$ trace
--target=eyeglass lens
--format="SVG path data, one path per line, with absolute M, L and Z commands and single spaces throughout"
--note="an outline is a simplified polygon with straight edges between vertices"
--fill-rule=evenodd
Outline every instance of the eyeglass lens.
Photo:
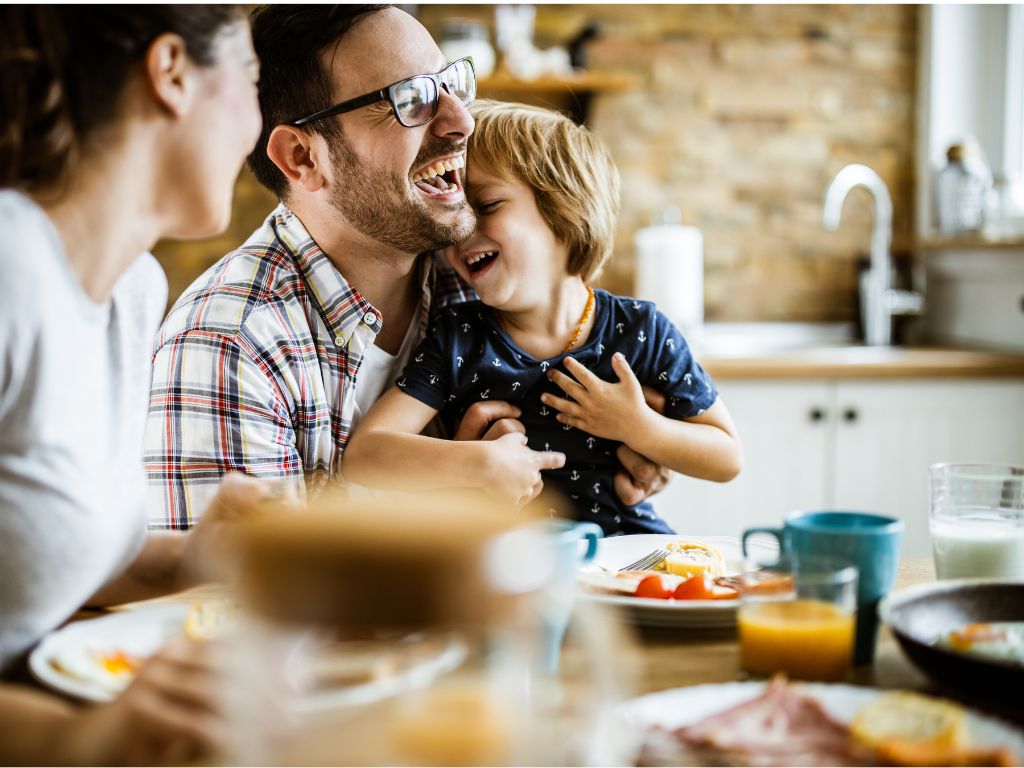
M 427 76 L 416 76 L 400 83 L 395 86 L 392 94 L 398 118 L 402 124 L 411 127 L 423 124 L 431 119 L 435 114 L 439 95 L 434 78 Z M 446 88 L 450 94 L 465 104 L 470 103 L 475 96 L 476 88 L 475 76 L 471 64 L 463 59 L 454 63 L 440 73 L 437 77 Z

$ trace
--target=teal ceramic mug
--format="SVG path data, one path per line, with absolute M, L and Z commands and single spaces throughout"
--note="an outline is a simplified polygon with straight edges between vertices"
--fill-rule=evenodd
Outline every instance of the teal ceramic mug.
M 542 630 L 541 665 L 545 672 L 552 673 L 557 671 L 562 643 L 571 615 L 579 566 L 593 559 L 597 551 L 598 539 L 603 537 L 603 530 L 594 523 L 557 519 L 551 519 L 538 524 L 554 553 L 554 571 L 541 599 Z
M 877 608 L 879 601 L 892 590 L 898 567 L 901 542 L 904 524 L 896 518 L 870 513 L 850 511 L 798 511 L 788 515 L 782 528 L 759 527 L 747 529 L 742 536 L 743 557 L 748 557 L 747 546 L 749 537 L 764 533 L 777 539 L 782 553 L 790 555 L 827 556 L 856 566 L 860 575 L 858 587 L 858 613 L 854 657 L 854 665 L 870 663 L 874 659 L 878 627 Z

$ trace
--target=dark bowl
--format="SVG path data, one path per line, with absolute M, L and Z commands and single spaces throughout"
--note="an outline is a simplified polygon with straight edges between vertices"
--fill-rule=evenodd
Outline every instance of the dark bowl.
M 1024 621 L 1024 583 L 998 582 L 987 580 L 955 580 L 938 582 L 908 589 L 888 597 L 879 605 L 879 616 L 890 628 L 903 650 L 913 663 L 937 682 L 964 693 L 1020 705 L 1021 693 L 1024 688 L 1024 663 L 989 659 L 936 647 L 935 642 L 944 634 L 970 623 Z

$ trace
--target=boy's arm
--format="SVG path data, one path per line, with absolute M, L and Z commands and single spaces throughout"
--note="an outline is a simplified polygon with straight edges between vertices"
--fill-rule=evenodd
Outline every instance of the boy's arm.
M 691 476 L 722 482 L 730 480 L 739 473 L 742 463 L 742 452 L 736 428 L 727 409 L 720 399 L 704 412 L 685 421 L 664 417 L 646 405 L 640 384 L 622 353 L 616 353 L 611 362 L 620 382 L 605 382 L 571 357 L 565 358 L 565 366 L 574 378 L 554 369 L 547 374 L 572 400 L 565 399 L 546 394 L 541 397 L 544 402 L 559 411 L 557 420 L 597 436 L 622 442 L 654 462 Z
M 448 441 L 418 434 L 436 414 L 438 410 L 393 387 L 375 403 L 350 438 L 343 455 L 342 472 L 347 480 L 371 487 L 410 491 L 443 488 L 478 488 L 497 496 L 514 500 L 528 500 L 540 492 L 540 470 L 560 467 L 564 462 L 564 455 L 552 452 L 537 452 L 527 448 L 525 434 L 512 432 L 490 441 Z

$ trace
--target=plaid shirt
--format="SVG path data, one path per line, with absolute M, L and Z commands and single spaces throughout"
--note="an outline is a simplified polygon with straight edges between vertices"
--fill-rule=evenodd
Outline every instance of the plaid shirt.
M 290 210 L 281 203 L 244 245 L 218 261 L 192 284 L 172 307 L 156 338 L 144 459 L 150 487 L 150 528 L 183 530 L 194 525 L 217 490 L 221 475 L 233 469 L 264 478 L 295 478 L 298 491 L 314 495 L 338 474 L 355 407 L 355 386 L 363 356 L 382 328 L 381 314 L 349 285 Z M 419 338 L 424 334 L 431 309 L 476 297 L 440 259 L 424 256 L 422 307 L 417 319 Z

